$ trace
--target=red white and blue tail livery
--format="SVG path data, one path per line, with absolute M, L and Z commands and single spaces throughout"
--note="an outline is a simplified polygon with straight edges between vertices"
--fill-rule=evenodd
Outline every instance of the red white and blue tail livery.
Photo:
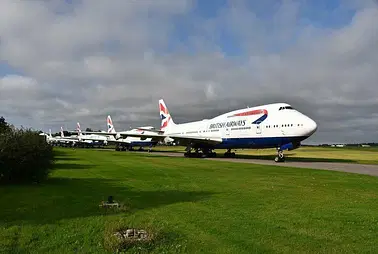
M 110 133 L 116 133 L 112 120 L 110 115 L 108 115 L 107 118 L 107 132 Z

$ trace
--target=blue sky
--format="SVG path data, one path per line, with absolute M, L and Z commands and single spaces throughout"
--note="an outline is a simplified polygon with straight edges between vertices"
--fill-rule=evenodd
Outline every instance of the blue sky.
M 188 51 L 195 54 L 195 50 L 191 40 L 194 35 L 200 34 L 210 42 L 215 42 L 222 50 L 225 56 L 243 56 L 245 53 L 241 40 L 245 39 L 237 36 L 222 22 L 225 22 L 221 15 L 230 10 L 231 6 L 230 1 L 224 0 L 216 0 L 212 1 L 196 1 L 192 10 L 186 15 L 175 17 L 174 22 L 175 28 L 169 43 L 169 50 L 175 50 L 179 44 L 184 44 Z M 277 53 L 289 46 L 295 44 L 296 39 L 296 35 L 300 34 L 305 27 L 310 26 L 320 29 L 338 29 L 349 24 L 356 12 L 351 5 L 342 0 L 304 0 L 298 1 L 292 0 L 293 5 L 298 5 L 298 13 L 295 28 L 291 39 L 287 41 L 275 40 L 274 38 L 266 43 L 266 50 Z M 234 1 L 233 6 L 238 7 L 245 8 L 245 11 L 255 15 L 264 23 L 265 29 L 273 34 L 279 33 L 272 22 L 272 19 L 283 2 L 290 2 L 275 0 L 253 1 L 242 0 L 244 1 Z M 199 20 L 204 21 L 213 20 L 215 24 L 210 34 L 203 31 L 204 28 Z M 248 30 L 249 23 L 241 24 Z
M 23 75 L 21 74 L 23 73 L 15 68 L 13 68 L 8 64 L 4 61 L 0 61 L 0 78 L 1 76 L 12 75 Z

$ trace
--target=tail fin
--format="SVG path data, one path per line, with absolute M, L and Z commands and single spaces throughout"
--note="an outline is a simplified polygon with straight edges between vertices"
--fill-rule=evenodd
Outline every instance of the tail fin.
M 64 138 L 64 134 L 63 127 L 61 127 L 61 129 L 60 133 L 62 138 Z
M 116 130 L 115 129 L 110 115 L 108 115 L 107 118 L 107 132 L 110 133 L 116 133 Z M 112 139 L 118 139 L 120 138 L 120 134 L 116 134 L 115 138 L 114 136 L 109 137 Z
M 52 138 L 52 132 L 50 128 L 49 131 L 49 137 Z
M 80 124 L 81 123 L 77 122 L 77 126 L 78 136 L 81 136 L 82 135 L 81 126 L 80 128 Z
M 163 131 L 165 131 L 171 127 L 175 125 L 166 105 L 165 104 L 163 99 L 160 99 L 159 102 L 159 107 L 161 122 L 161 128 L 159 128 Z
M 112 120 L 110 115 L 108 115 L 107 118 L 107 132 L 110 133 L 116 133 Z

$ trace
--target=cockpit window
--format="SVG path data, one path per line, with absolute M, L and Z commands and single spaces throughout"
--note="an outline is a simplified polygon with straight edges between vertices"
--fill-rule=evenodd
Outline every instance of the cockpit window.
M 289 106 L 283 106 L 285 107 L 280 107 L 279 110 L 289 109 L 290 110 L 295 110 L 293 107 Z

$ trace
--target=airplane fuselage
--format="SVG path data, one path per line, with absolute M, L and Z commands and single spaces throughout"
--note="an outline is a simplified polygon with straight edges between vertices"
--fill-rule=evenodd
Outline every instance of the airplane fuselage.
M 195 122 L 171 125 L 163 134 L 168 136 L 172 135 L 206 137 L 220 138 L 223 141 L 214 145 L 201 144 L 196 147 L 207 147 L 215 149 L 259 148 L 277 148 L 286 145 L 294 147 L 310 136 L 316 131 L 317 127 L 316 123 L 310 118 L 296 110 L 286 103 L 277 103 L 238 110 L 223 114 L 214 118 Z

